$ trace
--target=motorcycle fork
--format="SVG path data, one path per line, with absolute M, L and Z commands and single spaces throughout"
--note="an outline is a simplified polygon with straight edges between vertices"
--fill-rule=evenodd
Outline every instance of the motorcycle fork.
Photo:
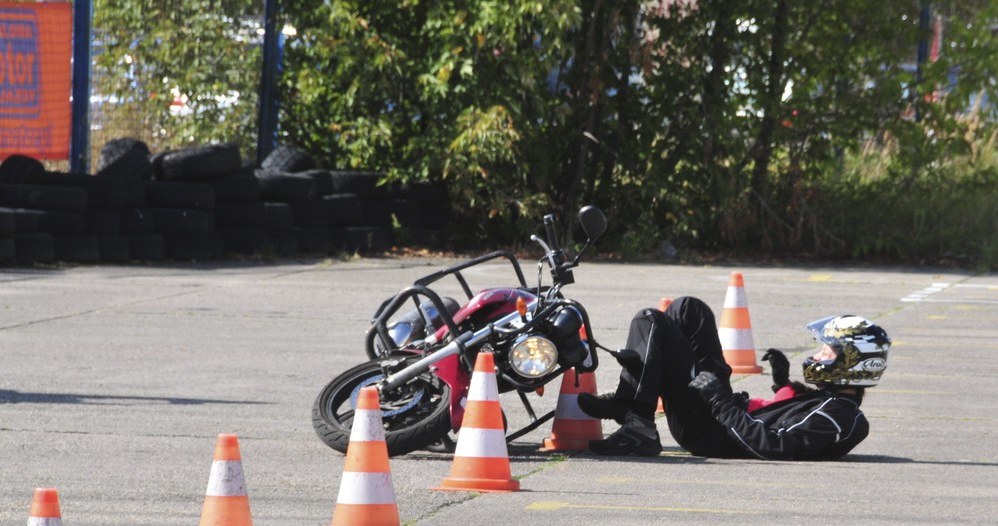
M 457 356 L 451 356 L 439 361 L 431 367 L 431 371 L 439 378 L 450 387 L 451 395 L 449 402 L 452 429 L 456 431 L 460 428 L 464 413 L 464 404 L 466 400 L 470 383 L 470 375 L 462 366 Z

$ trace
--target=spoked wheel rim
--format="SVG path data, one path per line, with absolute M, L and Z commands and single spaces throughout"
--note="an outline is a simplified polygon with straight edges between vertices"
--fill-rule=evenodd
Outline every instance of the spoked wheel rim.
M 390 454 L 400 454 L 421 448 L 441 438 L 450 428 L 449 417 L 450 387 L 433 374 L 428 372 L 414 378 L 399 388 L 380 397 L 381 415 Z M 345 373 L 327 385 L 316 401 L 319 421 L 314 420 L 319 434 L 327 444 L 338 450 L 342 449 L 350 432 L 359 393 L 365 387 L 376 385 L 383 379 L 384 375 L 377 362 L 368 362 Z

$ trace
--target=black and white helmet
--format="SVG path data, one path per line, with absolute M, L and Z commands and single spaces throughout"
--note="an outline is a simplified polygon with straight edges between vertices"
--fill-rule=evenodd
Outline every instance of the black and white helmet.
M 806 382 L 819 385 L 830 385 L 868 387 L 877 385 L 886 367 L 891 340 L 885 330 L 865 318 L 853 315 L 829 316 L 806 325 L 817 340 L 828 345 L 834 350 L 836 355 L 834 359 L 817 361 L 810 357 L 803 362 L 803 375 Z

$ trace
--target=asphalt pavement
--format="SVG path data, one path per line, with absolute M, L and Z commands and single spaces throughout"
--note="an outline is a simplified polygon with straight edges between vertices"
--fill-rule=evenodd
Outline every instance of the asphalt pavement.
M 237 433 L 254 525 L 328 525 L 333 515 L 345 457 L 321 444 L 312 429 L 310 411 L 319 389 L 335 375 L 364 360 L 363 339 L 372 313 L 384 299 L 421 276 L 450 264 L 453 260 L 369 258 L 158 266 L 106 266 L 0 270 L 0 524 L 24 524 L 34 487 L 57 487 L 65 525 L 191 525 L 199 520 L 218 433 Z M 583 453 L 537 451 L 551 427 L 547 424 L 509 444 L 510 465 L 522 491 L 489 494 L 433 491 L 450 472 L 451 455 L 420 451 L 390 460 L 394 493 L 404 525 L 594 524 L 995 524 L 998 505 L 998 422 L 993 403 L 998 394 L 998 275 L 934 269 L 797 266 L 695 266 L 583 262 L 566 294 L 587 305 L 598 341 L 609 347 L 623 347 L 630 318 L 640 309 L 657 305 L 661 297 L 698 296 L 720 313 L 732 270 L 743 273 L 756 348 L 782 348 L 796 365 L 814 346 L 803 324 L 829 314 L 853 313 L 876 320 L 895 340 L 881 385 L 869 390 L 863 408 L 871 424 L 870 437 L 840 462 L 784 462 L 709 459 L 691 456 L 676 446 L 663 419 L 657 421 L 665 451 L 655 458 L 612 458 Z M 468 272 L 472 288 L 509 285 L 513 276 L 504 265 L 488 265 Z M 765 374 L 734 377 L 736 388 L 758 396 L 771 396 L 767 365 Z M 613 389 L 620 366 L 605 356 L 596 377 L 599 390 Z M 501 402 L 513 427 L 528 419 L 515 395 L 503 395 Z M 537 412 L 553 409 L 559 395 L 556 381 L 543 396 L 530 395 Z M 530 281 L 536 279 L 533 263 L 523 265 Z M 458 296 L 457 286 L 447 285 L 443 292 Z M 617 426 L 604 422 L 607 435 Z

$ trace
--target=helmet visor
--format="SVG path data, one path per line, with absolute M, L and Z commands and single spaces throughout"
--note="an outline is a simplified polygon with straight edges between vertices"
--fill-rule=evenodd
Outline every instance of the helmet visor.
M 824 335 L 824 326 L 839 316 L 833 315 L 813 321 L 807 324 L 806 327 L 812 334 L 815 340 L 834 346 L 839 343 L 836 338 Z

